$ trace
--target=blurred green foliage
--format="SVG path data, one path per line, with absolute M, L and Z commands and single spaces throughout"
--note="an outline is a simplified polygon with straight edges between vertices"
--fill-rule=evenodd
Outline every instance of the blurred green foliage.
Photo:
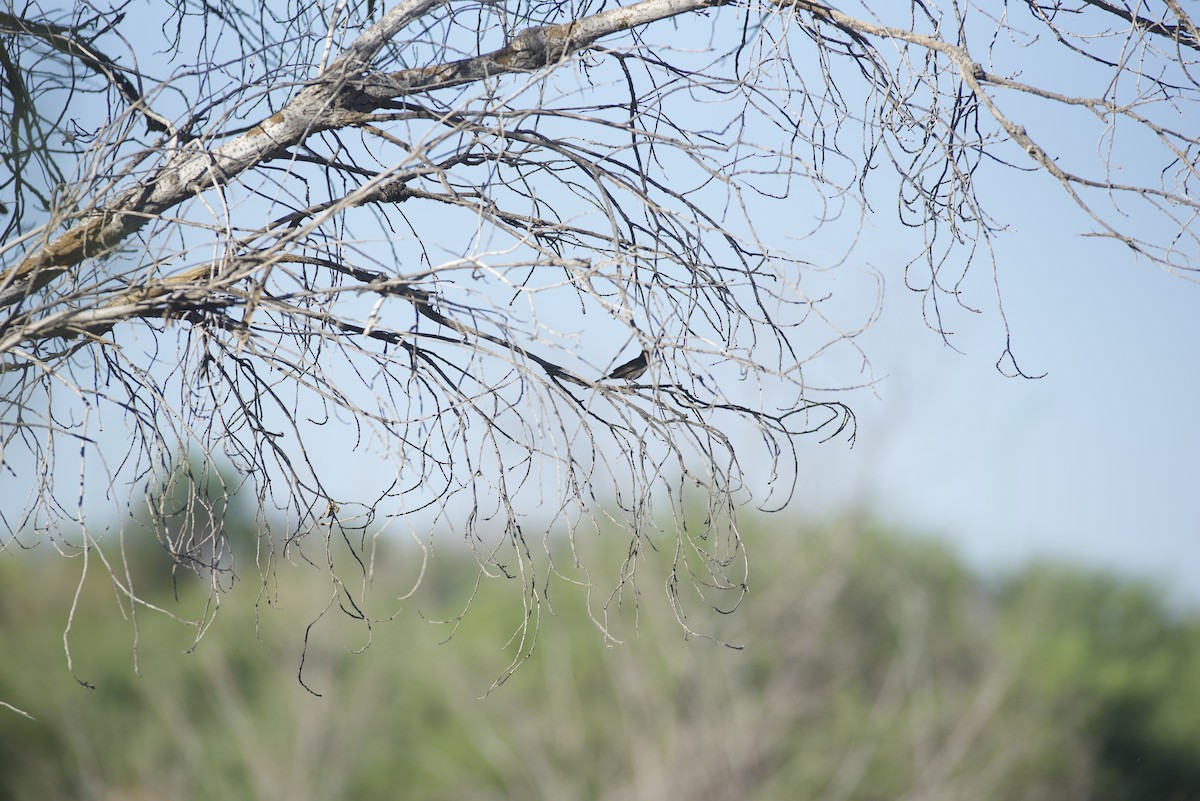
M 439 549 L 416 596 L 400 602 L 420 570 L 422 550 L 382 541 L 370 589 L 341 587 L 299 558 L 279 565 L 264 592 L 252 553 L 236 554 L 250 574 L 219 595 L 222 609 L 197 644 L 199 628 L 123 599 L 96 553 L 81 583 L 82 555 L 71 559 L 34 552 L 0 553 L 0 699 L 32 714 L 33 721 L 0 707 L 0 799 L 315 799 L 370 798 L 469 799 L 1077 799 L 1182 801 L 1200 798 L 1200 630 L 1196 617 L 1173 614 L 1145 587 L 1064 568 L 1031 567 L 1000 586 L 985 587 L 943 548 L 853 519 L 807 528 L 772 517 L 748 531 L 752 592 L 734 615 L 695 614 L 691 628 L 745 646 L 740 651 L 684 634 L 651 570 L 609 607 L 608 639 L 594 623 L 608 599 L 551 573 L 533 654 L 504 684 L 488 692 L 519 649 L 511 640 L 525 613 L 502 577 L 484 578 L 467 550 Z M 209 586 L 185 571 L 164 582 L 161 542 L 148 531 L 142 543 L 125 536 L 125 560 L 148 601 L 184 620 L 211 622 Z M 629 546 L 614 534 L 586 544 L 613 573 L 592 566 L 592 577 L 613 578 Z M 75 680 L 63 652 L 63 631 L 78 586 L 79 600 L 68 637 Z M 386 621 L 369 624 L 339 611 L 351 594 L 367 616 Z M 639 561 L 668 558 L 648 547 Z M 453 620 L 472 600 L 459 626 L 431 621 Z

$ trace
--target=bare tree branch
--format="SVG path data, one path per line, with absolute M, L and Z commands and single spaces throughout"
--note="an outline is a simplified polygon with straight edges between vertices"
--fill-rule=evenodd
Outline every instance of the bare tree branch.
M 1080 210 L 1084 234 L 1113 239 L 1145 261 L 1191 278 L 1198 258 L 1196 26 L 1183 4 L 1023 2 L 992 10 L 949 2 L 828 4 L 807 0 L 748 5 L 719 0 L 643 0 L 639 3 L 405 0 L 376 16 L 371 3 L 250 5 L 179 0 L 133 30 L 127 4 L 0 15 L 0 112 L 9 130 L 0 167 L 0 204 L 12 209 L 0 248 L 0 471 L 22 501 L 0 509 L 10 548 L 48 540 L 67 555 L 105 547 L 92 499 L 120 497 L 118 531 L 151 530 L 179 566 L 207 577 L 215 600 L 234 569 L 234 551 L 219 521 L 239 486 L 263 529 L 254 558 L 265 585 L 280 559 L 314 564 L 331 574 L 331 598 L 363 625 L 371 539 L 392 527 L 452 528 L 479 556 L 481 581 L 513 581 L 521 597 L 514 666 L 532 645 L 549 583 L 575 573 L 528 533 L 564 531 L 570 541 L 615 519 L 630 532 L 630 558 L 592 613 L 603 630 L 609 610 L 637 592 L 638 566 L 652 547 L 673 554 L 662 586 L 688 632 L 690 604 L 735 609 L 749 582 L 732 510 L 748 500 L 779 509 L 795 495 L 802 436 L 854 438 L 854 419 L 840 392 L 875 382 L 857 337 L 877 319 L 887 275 L 922 295 L 927 323 L 949 341 L 957 313 L 978 308 L 967 273 L 990 268 L 998 288 L 1006 223 L 991 202 L 1015 178 L 1048 188 Z M 854 247 L 868 219 L 892 213 L 914 236 L 876 276 L 862 269 Z M 862 378 L 827 387 L 815 379 L 826 360 L 858 369 Z M 86 562 L 108 573 L 131 604 L 137 592 L 116 558 Z M 1008 332 L 1000 364 L 1020 375 Z M 833 272 L 863 283 L 833 296 Z M 170 493 L 192 480 L 221 492 Z M 641 354 L 646 371 L 613 371 Z M 999 290 L 990 301 L 1007 328 Z M 654 536 L 669 517 L 678 530 Z

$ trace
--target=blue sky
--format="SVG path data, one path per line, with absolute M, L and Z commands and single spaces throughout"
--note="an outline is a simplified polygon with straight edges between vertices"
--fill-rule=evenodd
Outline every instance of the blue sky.
M 1004 342 L 994 309 L 959 329 L 956 354 L 920 323 L 917 297 L 889 281 L 883 317 L 863 341 L 879 374 L 878 397 L 859 400 L 860 435 L 853 451 L 822 445 L 815 477 L 836 504 L 849 500 L 868 502 L 887 520 L 946 539 L 979 567 L 1006 569 L 1032 558 L 1051 557 L 1144 577 L 1177 600 L 1200 605 L 1200 314 L 1200 286 L 1134 258 L 1123 245 L 1078 235 L 1078 219 L 1045 178 L 1046 191 L 1027 194 L 1014 185 L 994 197 L 1015 229 L 999 239 L 998 258 L 1005 307 L 1023 369 L 1044 379 L 1005 378 L 992 366 Z M 802 503 L 821 509 L 827 501 L 809 498 Z
M 847 395 L 860 420 L 856 447 L 849 449 L 843 437 L 821 444 L 812 436 L 801 442 L 801 479 L 794 510 L 826 513 L 865 503 L 890 523 L 945 538 L 979 567 L 1004 569 L 1034 557 L 1051 556 L 1146 577 L 1179 599 L 1200 605 L 1200 360 L 1196 359 L 1200 336 L 1200 286 L 1135 259 L 1122 245 L 1077 235 L 1089 226 L 1054 183 L 1040 173 L 994 177 L 980 190 L 1000 220 L 1014 227 L 997 241 L 997 260 L 1004 305 L 1022 367 L 1042 380 L 1007 379 L 993 367 L 1004 342 L 986 263 L 979 263 L 969 286 L 982 313 L 954 312 L 950 318 L 956 352 L 921 321 L 921 299 L 904 288 L 899 269 L 912 252 L 914 232 L 893 223 L 895 201 L 881 178 L 857 248 L 837 272 L 813 278 L 816 285 L 836 289 L 850 321 L 874 304 L 875 275 L 884 277 L 883 317 L 861 339 L 877 380 L 876 387 Z M 773 238 L 810 226 L 818 211 L 802 186 L 794 198 L 758 205 L 756 224 Z M 847 219 L 823 227 L 811 240 L 795 241 L 789 251 L 820 264 L 838 260 L 837 239 L 857 226 Z M 862 380 L 854 354 L 843 352 L 812 367 L 821 384 L 856 384 Z M 591 339 L 585 359 L 601 367 L 621 357 L 611 351 L 628 343 Z M 1075 132 L 1038 117 L 1039 133 L 1068 143 Z M 351 488 L 364 470 L 363 459 L 351 459 L 342 473 Z

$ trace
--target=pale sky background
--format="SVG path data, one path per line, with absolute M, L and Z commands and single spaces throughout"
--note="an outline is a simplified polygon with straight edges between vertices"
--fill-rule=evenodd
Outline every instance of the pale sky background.
M 866 390 L 845 398 L 859 416 L 858 442 L 851 450 L 843 437 L 820 445 L 814 436 L 801 442 L 801 482 L 793 510 L 823 514 L 865 503 L 885 522 L 942 538 L 977 567 L 1007 569 L 1032 558 L 1051 557 L 1144 577 L 1178 601 L 1200 606 L 1200 319 L 1200 286 L 1135 260 L 1123 246 L 1076 235 L 1087 227 L 1048 178 L 1025 175 L 981 193 L 996 203 L 992 211 L 1015 230 L 999 239 L 1000 283 L 1018 357 L 1027 373 L 1048 375 L 1035 381 L 1003 377 L 993 366 L 1004 343 L 994 302 L 989 302 L 987 264 L 980 264 L 975 296 L 983 315 L 954 314 L 956 353 L 921 322 L 919 297 L 902 287 L 896 241 L 905 234 L 893 224 L 895 196 L 882 198 L 844 275 L 850 296 L 870 285 L 854 279 L 873 270 L 885 276 L 885 299 L 881 321 L 860 340 L 879 379 L 874 396 Z M 799 212 L 793 203 L 765 206 L 759 225 L 788 230 Z M 858 382 L 855 363 L 828 366 L 822 379 Z
M 978 567 L 1006 569 L 1030 559 L 1052 557 L 1138 576 L 1164 589 L 1172 599 L 1200 606 L 1200 314 L 1200 286 L 1133 258 L 1123 246 L 1075 235 L 1065 222 L 1077 222 L 1045 178 L 1046 193 L 1032 197 L 1018 192 L 1002 199 L 1017 230 L 1001 240 L 999 261 L 1005 307 L 1023 370 L 1047 376 L 1038 380 L 1005 378 L 993 366 L 1003 344 L 994 309 L 961 331 L 957 354 L 922 326 L 917 297 L 891 280 L 880 324 L 863 339 L 878 374 L 888 376 L 878 385 L 879 400 L 858 401 L 859 436 L 853 451 L 822 445 L 811 473 L 821 492 L 803 502 L 816 508 L 851 500 L 868 502 L 884 519 L 946 540 Z

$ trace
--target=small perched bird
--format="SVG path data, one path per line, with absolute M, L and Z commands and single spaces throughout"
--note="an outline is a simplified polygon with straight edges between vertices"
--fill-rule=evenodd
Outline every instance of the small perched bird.
M 639 355 L 628 361 L 618 366 L 607 375 L 604 379 L 624 379 L 628 381 L 632 381 L 637 379 L 645 373 L 649 365 L 651 355 L 648 350 L 643 349 Z

